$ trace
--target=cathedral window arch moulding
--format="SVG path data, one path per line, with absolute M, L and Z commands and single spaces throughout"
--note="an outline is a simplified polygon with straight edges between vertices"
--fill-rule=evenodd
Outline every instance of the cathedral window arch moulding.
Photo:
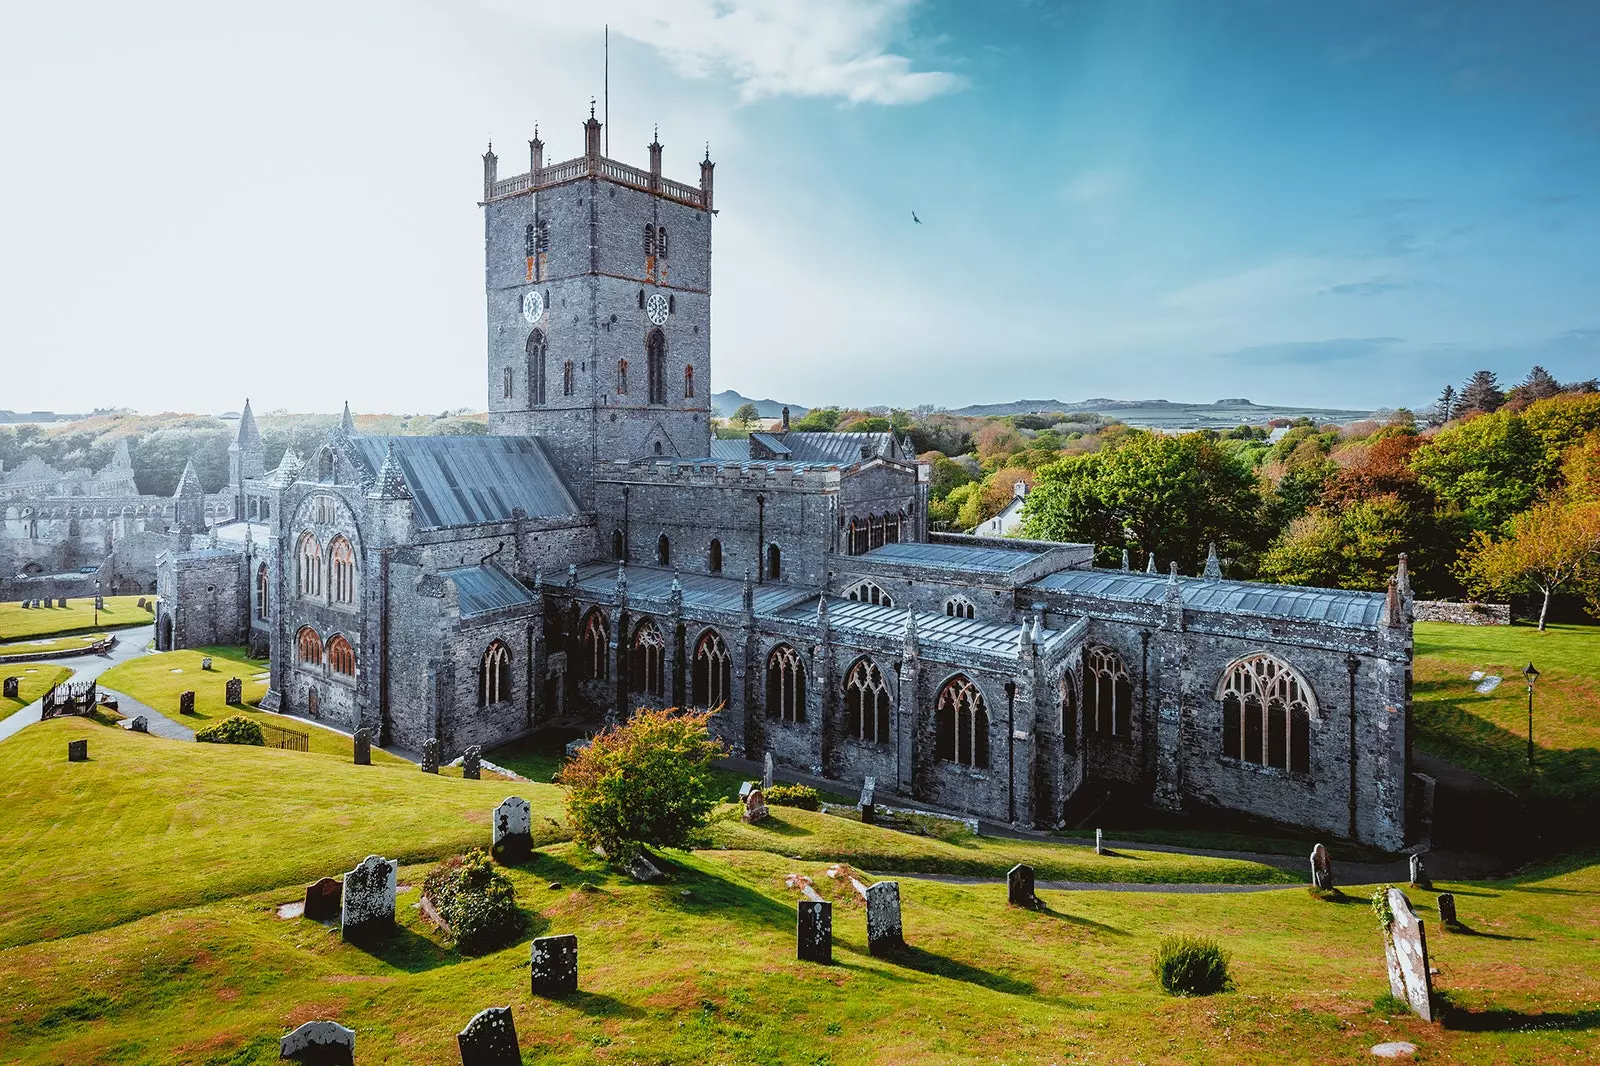
M 974 618 L 976 609 L 974 603 L 964 595 L 957 594 L 950 597 L 944 602 L 944 612 L 947 616 L 970 619 Z
M 260 563 L 257 569 L 255 585 L 256 599 L 256 619 L 265 621 L 269 618 L 270 602 L 270 578 L 267 563 Z
M 636 627 L 632 644 L 633 660 L 632 678 L 635 690 L 658 698 L 663 697 L 665 690 L 665 661 L 666 645 L 660 629 L 651 620 L 644 620 Z
M 493 640 L 481 657 L 479 670 L 478 705 L 484 707 L 512 700 L 513 694 L 510 651 L 501 640 Z
M 542 330 L 534 329 L 530 333 L 525 344 L 525 350 L 529 383 L 528 398 L 530 405 L 538 405 L 546 402 L 546 338 Z
M 732 679 L 732 657 L 722 637 L 713 629 L 706 629 L 696 643 L 693 659 L 692 682 L 692 701 L 694 706 L 712 710 L 724 709 L 731 699 Z
M 323 661 L 323 642 L 320 636 L 312 626 L 305 626 L 300 629 L 297 635 L 297 658 L 300 663 L 315 666 L 321 666 Z
M 856 661 L 849 670 L 844 681 L 845 731 L 852 739 L 869 743 L 886 744 L 891 743 L 890 722 L 891 697 L 888 686 L 879 668 L 870 658 L 864 656 Z
M 867 580 L 858 582 L 849 588 L 845 595 L 850 600 L 869 603 L 889 607 L 894 605 L 892 596 L 875 583 Z
M 606 680 L 609 676 L 609 631 L 604 617 L 598 609 L 592 609 L 587 616 L 581 637 L 582 651 L 580 666 L 582 680 Z
M 322 551 L 316 536 L 310 532 L 305 532 L 299 540 L 296 553 L 297 591 L 301 597 L 313 597 L 320 596 L 322 591 Z
M 1101 645 L 1085 649 L 1083 668 L 1083 709 L 1085 734 L 1130 737 L 1133 709 L 1133 690 L 1126 666 L 1116 652 Z
M 796 723 L 805 721 L 805 670 L 799 654 L 794 647 L 786 643 L 777 645 L 768 657 L 766 678 L 767 714 L 782 721 Z
M 1216 692 L 1223 709 L 1223 755 L 1228 758 L 1302 774 L 1310 774 L 1310 735 L 1312 717 L 1321 717 L 1311 684 L 1293 667 L 1269 654 L 1259 653 L 1236 660 L 1223 673 Z
M 342 634 L 335 634 L 328 639 L 326 646 L 326 655 L 329 668 L 333 673 L 353 678 L 356 670 L 356 661 L 354 649 L 347 639 Z
M 972 680 L 963 674 L 956 674 L 944 683 L 935 702 L 936 758 L 974 769 L 987 769 L 989 765 L 989 721 L 982 692 Z
M 356 560 L 354 551 L 348 539 L 342 535 L 336 535 L 329 546 L 329 589 L 331 602 L 350 606 L 356 602 Z

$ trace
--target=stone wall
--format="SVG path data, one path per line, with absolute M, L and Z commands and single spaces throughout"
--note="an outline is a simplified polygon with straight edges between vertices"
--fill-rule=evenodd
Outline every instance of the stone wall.
M 1415 620 L 1419 622 L 1445 622 L 1464 625 L 1488 626 L 1512 624 L 1510 604 L 1448 601 L 1419 601 L 1415 602 Z

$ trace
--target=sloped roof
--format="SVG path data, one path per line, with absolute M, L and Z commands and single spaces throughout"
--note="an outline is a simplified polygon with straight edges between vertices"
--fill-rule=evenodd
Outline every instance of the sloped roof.
M 1348 626 L 1373 627 L 1381 620 L 1385 596 L 1378 593 L 1180 577 L 1178 584 L 1186 609 L 1318 622 Z M 1043 577 L 1028 587 L 1080 595 L 1137 602 L 1162 603 L 1169 580 L 1167 576 L 1115 570 L 1065 570 Z
M 688 573 L 680 573 L 685 607 L 734 611 L 742 610 L 743 577 L 727 577 Z M 625 568 L 630 600 L 664 601 L 669 598 L 674 573 L 671 569 L 634 564 Z M 808 597 L 814 608 L 816 589 L 788 584 L 753 584 L 754 609 L 759 614 L 776 611 L 799 597 Z M 614 595 L 617 573 L 616 564 L 598 563 L 580 567 L 578 577 L 580 591 L 593 598 L 605 598 Z M 553 580 L 564 579 L 558 574 Z
M 532 437 L 508 436 L 355 436 L 348 440 L 374 475 L 380 471 L 391 444 L 407 486 L 413 495 L 418 525 L 422 528 L 459 526 L 512 519 L 514 508 L 520 508 L 530 517 L 562 517 L 580 514 L 578 505 L 558 474 L 541 442 Z
M 1013 549 L 974 545 L 934 543 L 893 543 L 870 551 L 859 557 L 869 560 L 956 571 L 998 574 L 1009 572 L 1037 561 L 1043 552 L 1021 548 Z
M 1016 655 L 1020 625 L 948 616 L 941 613 L 917 611 L 916 636 L 919 645 L 939 645 L 970 649 L 996 654 Z M 828 597 L 828 620 L 830 628 L 840 631 L 857 632 L 879 637 L 903 638 L 909 611 L 904 608 L 874 604 L 870 602 Z M 779 616 L 796 621 L 813 621 L 818 613 L 814 598 L 783 611 Z M 1055 630 L 1040 629 L 1039 638 L 1042 643 L 1055 635 Z
M 782 439 L 794 459 L 813 462 L 828 462 L 851 465 L 869 457 L 898 457 L 898 447 L 893 434 L 868 432 L 795 432 L 784 435 Z
M 710 458 L 718 460 L 743 460 L 749 458 L 749 450 L 748 441 L 744 439 L 713 439 L 711 443 Z
M 440 572 L 441 576 L 450 579 L 457 587 L 461 616 L 467 617 L 505 608 L 532 604 L 536 601 L 533 593 L 497 565 L 490 564 L 447 569 Z
M 783 441 L 769 433 L 757 432 L 751 434 L 750 440 L 759 443 L 771 451 L 775 456 L 786 457 L 791 454 L 791 450 Z

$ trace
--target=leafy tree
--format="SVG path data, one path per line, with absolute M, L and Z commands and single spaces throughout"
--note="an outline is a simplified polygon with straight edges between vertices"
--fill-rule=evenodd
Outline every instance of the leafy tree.
M 791 429 L 799 431 L 814 432 L 831 432 L 838 428 L 842 415 L 839 407 L 813 408 L 806 415 L 791 423 Z
M 1522 414 L 1528 428 L 1539 440 L 1544 451 L 1543 486 L 1549 488 L 1557 475 L 1563 455 L 1569 448 L 1582 442 L 1588 434 L 1600 429 L 1600 394 L 1565 393 L 1530 405 Z
M 973 477 L 962 464 L 940 453 L 932 452 L 918 457 L 931 463 L 929 498 L 936 500 L 944 499 L 956 488 L 972 481 Z
M 759 420 L 759 412 L 755 404 L 747 402 L 739 406 L 733 414 L 731 420 L 736 423 L 744 430 L 748 430 L 750 426 Z
M 1268 580 L 1292 584 L 1382 591 L 1401 552 L 1411 557 L 1413 584 L 1423 594 L 1439 594 L 1455 589 L 1450 569 L 1459 541 L 1453 526 L 1417 504 L 1409 504 L 1392 493 L 1338 505 L 1321 506 L 1293 521 L 1261 559 L 1260 575 Z
M 614 862 L 627 863 L 641 847 L 688 848 L 697 840 L 720 796 L 710 763 L 724 753 L 723 745 L 709 735 L 708 725 L 715 712 L 680 712 L 675 709 L 641 709 L 629 721 L 598 734 L 590 745 L 564 765 L 558 781 L 568 787 L 566 808 L 576 841 L 585 847 L 601 847 Z
M 1461 412 L 1475 411 L 1491 413 L 1499 409 L 1506 399 L 1498 384 L 1496 376 L 1492 371 L 1478 369 L 1461 388 L 1457 410 Z
M 993 466 L 1005 457 L 1021 449 L 1023 441 L 1019 432 L 1013 427 L 1001 421 L 991 421 L 976 433 L 974 440 L 980 462 L 986 466 Z
M 1521 415 L 1508 411 L 1466 420 L 1439 432 L 1416 449 L 1410 462 L 1419 480 L 1442 500 L 1460 510 L 1478 530 L 1494 529 L 1534 502 L 1544 482 L 1545 449 Z
M 1542 366 L 1534 365 L 1525 379 L 1511 389 L 1507 399 L 1519 408 L 1528 404 L 1560 394 L 1564 387 Z
M 1564 497 L 1571 502 L 1600 502 L 1600 430 L 1587 435 L 1582 442 L 1568 449 L 1564 456 L 1561 475 Z
M 1443 389 L 1440 396 L 1428 416 L 1429 425 L 1436 426 L 1443 426 L 1453 418 L 1456 411 L 1457 401 L 1455 390 L 1452 385 L 1446 384 Z
M 887 432 L 893 429 L 893 425 L 889 418 L 878 416 L 866 416 L 843 424 L 840 429 L 850 432 Z
M 1600 503 L 1568 504 L 1550 500 L 1512 518 L 1506 538 L 1494 541 L 1481 532 L 1462 565 L 1463 575 L 1472 589 L 1502 592 L 1535 591 L 1542 595 L 1538 626 L 1544 631 L 1550 598 L 1554 592 L 1594 579 L 1600 564 Z

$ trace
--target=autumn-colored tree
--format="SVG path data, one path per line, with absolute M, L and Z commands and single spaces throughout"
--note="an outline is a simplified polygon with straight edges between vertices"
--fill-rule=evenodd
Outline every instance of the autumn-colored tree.
M 1593 580 L 1600 565 L 1600 503 L 1568 504 L 1557 500 L 1538 504 L 1511 520 L 1507 536 L 1494 541 L 1481 532 L 1462 563 L 1462 575 L 1472 589 L 1505 593 L 1520 591 L 1542 594 L 1538 626 L 1543 631 L 1552 593 Z
M 1570 502 L 1600 502 L 1600 430 L 1589 433 L 1583 441 L 1569 448 L 1564 455 L 1561 476 L 1564 497 Z
M 984 426 L 975 436 L 975 446 L 980 461 L 986 465 L 996 462 L 1022 447 L 1021 437 L 1016 429 L 1005 423 L 996 421 Z

